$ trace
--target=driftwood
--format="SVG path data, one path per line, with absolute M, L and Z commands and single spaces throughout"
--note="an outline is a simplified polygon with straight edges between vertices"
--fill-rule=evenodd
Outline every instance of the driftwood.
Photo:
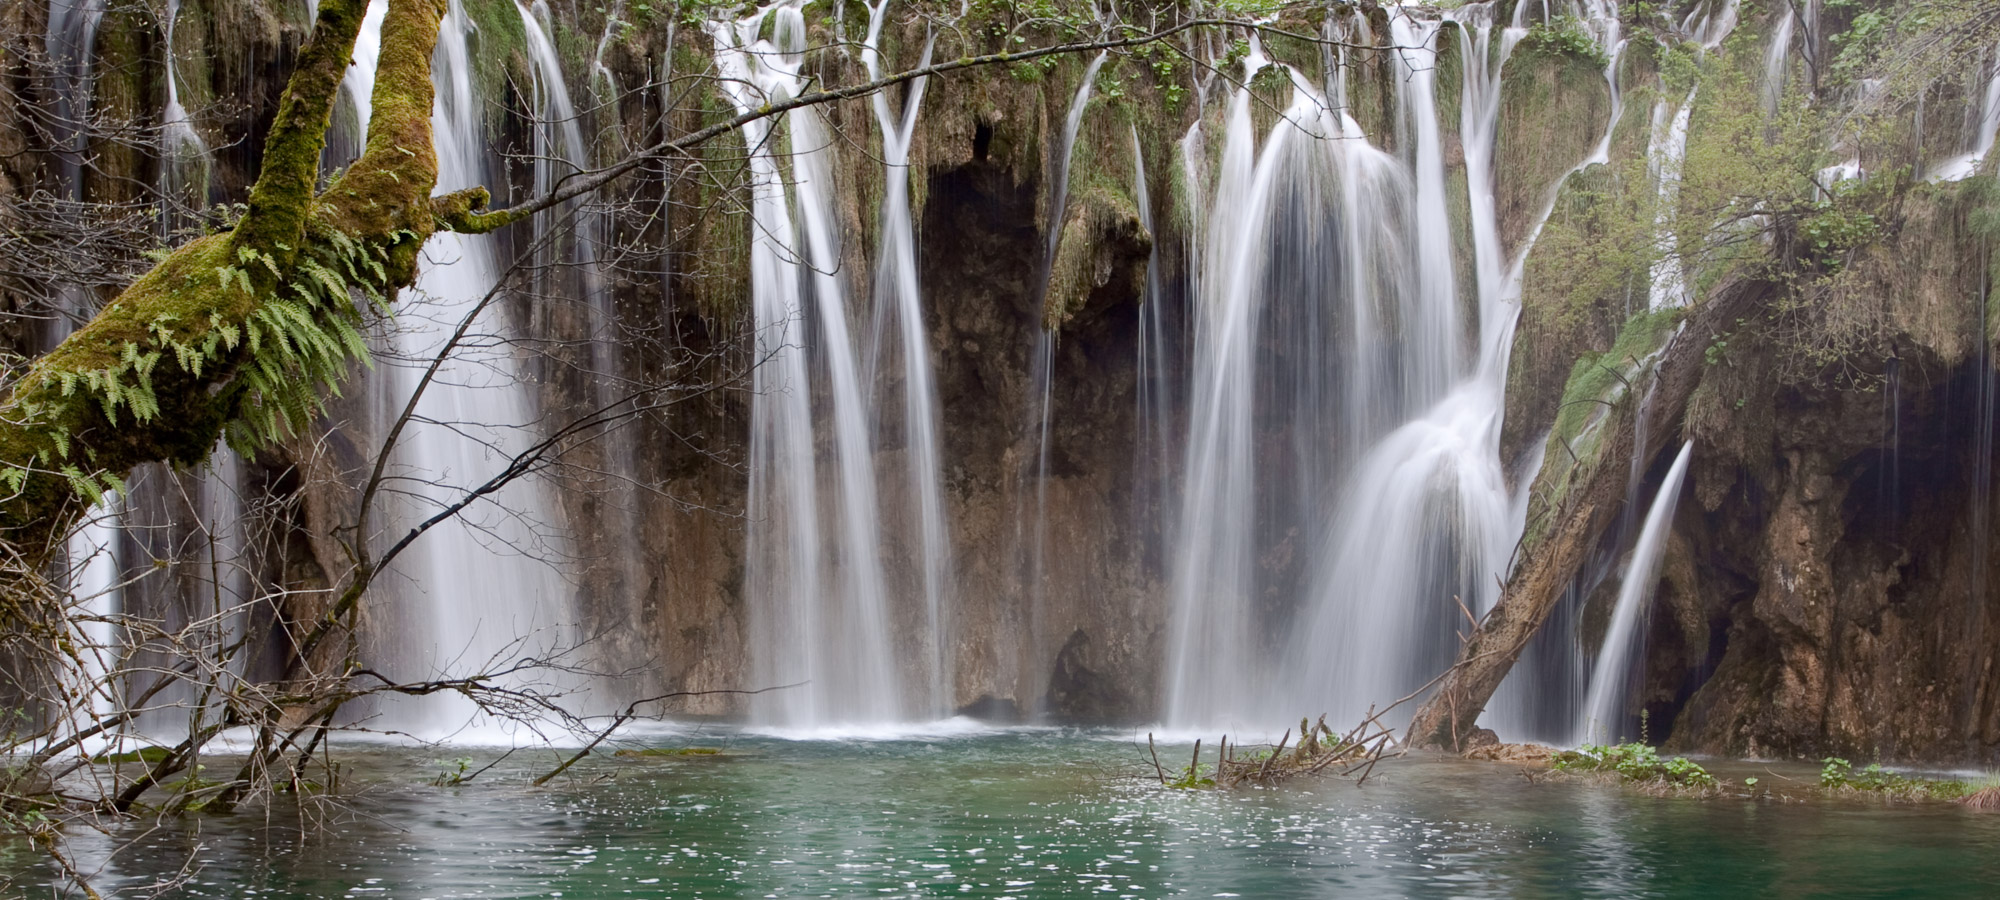
M 1151 763 L 1162 786 L 1180 788 L 1206 788 L 1231 789 L 1247 785 L 1272 785 L 1297 777 L 1329 773 L 1344 777 L 1358 773 L 1357 784 L 1364 783 L 1381 757 L 1402 751 L 1393 738 L 1393 729 L 1381 723 L 1380 718 L 1388 710 L 1372 711 L 1361 723 L 1344 733 L 1334 733 L 1322 715 L 1316 723 L 1302 717 L 1296 732 L 1298 739 L 1293 741 L 1294 731 L 1288 728 L 1279 742 L 1245 753 L 1242 744 L 1231 745 L 1226 735 L 1219 741 L 1214 767 L 1205 767 L 1201 761 L 1201 740 L 1197 740 L 1189 767 L 1171 774 L 1161 766 L 1152 733 L 1147 734 Z

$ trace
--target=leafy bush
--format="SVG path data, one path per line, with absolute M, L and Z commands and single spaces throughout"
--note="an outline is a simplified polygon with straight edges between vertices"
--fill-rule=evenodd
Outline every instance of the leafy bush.
M 1552 761 L 1552 768 L 1559 771 L 1613 773 L 1628 781 L 1641 782 L 1660 782 L 1684 787 L 1703 788 L 1716 786 L 1717 780 L 1698 764 L 1683 757 L 1662 759 L 1655 748 L 1643 743 L 1635 742 L 1619 745 L 1585 745 L 1577 750 L 1558 753 Z
M 1582 21 L 1574 16 L 1559 16 L 1544 22 L 1534 24 L 1520 42 L 1519 48 L 1526 52 L 1558 57 L 1569 57 L 1587 61 L 1601 69 L 1609 64 L 1609 58 L 1593 36 L 1586 30 Z

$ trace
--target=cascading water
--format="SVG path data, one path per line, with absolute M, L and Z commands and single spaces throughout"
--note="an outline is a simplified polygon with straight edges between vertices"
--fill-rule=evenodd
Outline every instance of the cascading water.
M 1654 221 L 1656 258 L 1649 271 L 1649 309 L 1684 308 L 1690 300 L 1684 262 L 1680 255 L 1679 238 L 1672 226 L 1679 195 L 1695 93 L 1692 89 L 1677 108 L 1663 100 L 1656 102 L 1652 114 L 1652 127 L 1647 154 L 1648 168 L 1656 186 L 1658 206 Z
M 1049 462 L 1055 355 L 1055 334 L 1049 330 L 1038 307 L 1034 340 L 1030 355 L 1030 407 L 1035 413 L 1029 424 L 1037 434 L 1032 472 L 1023 469 L 1015 498 L 1015 542 L 1017 558 L 1024 560 L 1026 655 L 1034 662 L 1046 658 L 1042 637 L 1047 619 L 1047 545 Z M 1039 294 L 1045 304 L 1066 221 L 1070 169 L 1077 136 L 1094 91 L 1096 78 L 1109 54 L 1104 50 L 1090 60 L 1069 106 L 1058 145 L 1050 158 L 1051 184 L 1046 217 L 1048 234 L 1038 282 Z M 1033 493 L 1032 518 L 1027 517 L 1029 484 Z
M 1929 175 L 1931 181 L 1938 182 L 1960 181 L 1977 173 L 2000 135 L 2000 45 L 1996 45 L 1987 64 L 1986 86 L 1967 152 L 1935 165 Z
M 1692 6 L 1680 26 L 1680 31 L 1709 51 L 1717 49 L 1736 27 L 1740 14 L 1740 0 L 1703 0 Z
M 830 139 L 818 110 L 806 110 L 745 125 L 754 219 L 751 276 L 756 355 L 750 453 L 749 575 L 754 676 L 760 686 L 798 685 L 760 698 L 754 714 L 773 724 L 796 727 L 872 724 L 900 721 L 935 700 L 908 701 L 897 671 L 877 519 L 874 464 L 854 345 L 850 339 L 837 233 Z M 742 20 L 710 23 L 722 90 L 740 112 L 802 91 L 805 26 L 797 1 L 762 8 Z M 823 522 L 815 426 L 824 417 L 834 432 L 829 462 L 834 478 Z M 826 387 L 826 416 L 815 415 L 815 385 Z M 780 163 L 781 155 L 792 162 L 789 196 Z M 758 37 L 768 20 L 773 37 Z
M 537 194 L 553 193 L 565 179 L 591 170 L 591 151 L 583 133 L 580 116 L 571 100 L 559 58 L 547 30 L 548 8 L 544 0 L 535 0 L 532 8 L 516 0 L 515 7 L 523 24 L 529 58 L 535 73 L 533 89 L 537 120 L 533 133 L 532 183 Z M 540 213 L 535 230 L 546 238 L 559 227 L 555 219 L 573 220 L 573 233 L 568 241 L 549 241 L 551 252 L 545 252 L 538 274 L 546 287 L 556 273 L 573 273 L 582 299 L 595 318 L 590 344 L 593 370 L 601 374 L 614 371 L 616 342 L 608 331 L 613 311 L 596 256 L 603 237 L 600 218 L 583 209 L 581 201 L 573 201 L 562 208 Z
M 1288 68 L 1293 98 L 1259 150 L 1246 87 L 1234 92 L 1223 115 L 1223 147 L 1192 263 L 1193 372 L 1184 489 L 1177 528 L 1166 718 L 1175 727 L 1202 727 L 1271 711 L 1243 708 L 1269 670 L 1277 623 L 1259 611 L 1259 598 L 1294 587 L 1301 576 L 1260 567 L 1256 547 L 1260 536 L 1312 548 L 1324 542 L 1320 502 L 1338 489 L 1331 477 L 1382 428 L 1436 400 L 1454 378 L 1460 346 L 1448 257 L 1441 266 L 1433 254 L 1448 252 L 1448 242 L 1410 233 L 1425 207 L 1441 208 L 1442 177 L 1413 179 L 1404 165 L 1366 142 L 1357 124 Z M 1243 69 L 1245 85 L 1270 64 L 1254 44 Z M 1199 148 L 1199 133 L 1192 131 L 1183 148 Z M 1260 349 L 1269 340 L 1283 348 L 1274 356 Z
M 1787 65 L 1798 17 L 1791 3 L 1781 4 L 1778 22 L 1774 29 L 1766 53 L 1763 72 L 1760 83 L 1760 93 L 1767 114 L 1776 113 L 1786 85 Z
M 208 202 L 210 160 L 208 148 L 193 126 L 189 115 L 180 100 L 179 76 L 174 44 L 174 34 L 180 8 L 180 0 L 169 0 L 162 21 L 166 96 L 161 116 L 162 138 L 161 194 L 163 198 L 161 224 L 164 233 L 185 224 L 170 212 L 177 204 L 196 209 L 205 208 Z
M 522 659 L 581 662 L 562 655 L 578 646 L 568 585 L 553 561 L 567 558 L 557 523 L 542 518 L 558 507 L 547 501 L 544 485 L 531 477 L 516 481 L 424 534 L 395 562 L 392 583 L 410 616 L 400 634 L 375 636 L 391 647 L 393 675 L 408 679 L 460 677 L 510 667 Z M 493 476 L 532 441 L 532 407 L 514 350 L 503 336 L 502 309 L 494 304 L 478 313 L 493 324 L 484 335 L 474 327 L 437 367 L 394 454 L 389 526 L 382 534 L 391 541 Z M 440 233 L 427 242 L 415 290 L 400 302 L 390 365 L 394 414 L 423 381 L 425 369 L 500 281 L 492 238 Z M 446 14 L 433 63 L 440 89 L 432 119 L 439 165 L 438 194 L 493 182 L 484 154 L 485 106 L 473 79 L 465 35 L 471 27 L 462 5 L 454 0 Z M 387 712 L 390 726 L 424 736 L 460 735 L 484 723 L 470 701 L 448 692 L 404 702 Z M 543 667 L 501 676 L 498 684 L 561 691 L 582 688 L 581 680 Z
M 80 200 L 85 133 L 83 127 L 89 116 L 95 82 L 94 49 L 97 34 L 108 0 L 50 0 L 49 5 L 45 47 L 53 72 L 54 115 L 50 123 L 57 159 L 57 178 L 68 199 Z
M 869 100 L 884 142 L 885 186 L 881 209 L 881 237 L 875 274 L 874 299 L 877 317 L 893 314 L 902 365 L 903 431 L 908 481 L 914 502 L 919 539 L 915 545 L 922 561 L 921 588 L 929 626 L 924 657 L 928 666 L 930 709 L 919 711 L 940 716 L 952 696 L 947 609 L 953 566 L 941 479 L 938 408 L 917 269 L 917 248 L 910 204 L 910 154 L 927 79 L 912 81 L 899 115 L 884 92 L 873 93 Z M 889 0 L 879 0 L 871 9 L 862 59 L 871 80 L 883 77 L 879 42 Z M 927 39 L 918 67 L 930 64 L 932 42 Z
M 1622 739 L 1630 671 L 1643 651 L 1643 615 L 1647 612 L 1658 578 L 1671 525 L 1691 456 L 1692 441 L 1684 444 L 1665 477 L 1647 515 L 1623 577 L 1616 603 L 1592 670 L 1589 691 L 1578 718 L 1571 744 L 1580 744 L 1600 737 L 1606 744 Z
M 1138 435 L 1134 470 L 1135 509 L 1140 517 L 1140 532 L 1147 532 L 1147 522 L 1159 518 L 1153 504 L 1167 501 L 1161 493 L 1167 482 L 1169 454 L 1173 445 L 1172 426 L 1174 358 L 1168 339 L 1166 300 L 1160 277 L 1160 248 L 1157 241 L 1149 254 L 1148 272 L 1139 314 L 1136 392 Z M 1135 124 L 1131 135 L 1136 207 L 1147 234 L 1157 234 L 1153 219 L 1144 150 Z
M 1376 443 L 1347 475 L 1328 530 L 1323 564 L 1314 575 L 1311 605 L 1289 654 L 1305 688 L 1334 694 L 1324 708 L 1343 719 L 1361 715 L 1365 706 L 1399 697 L 1440 670 L 1456 649 L 1455 632 L 1465 616 L 1459 604 L 1479 613 L 1490 607 L 1511 540 L 1509 492 L 1499 462 L 1498 445 L 1507 338 L 1512 334 L 1490 176 L 1498 109 L 1498 77 L 1519 29 L 1506 29 L 1494 47 L 1492 28 L 1478 16 L 1462 24 L 1464 137 L 1479 304 L 1477 355 L 1468 359 L 1455 329 L 1409 336 L 1410 343 L 1430 347 L 1433 388 L 1404 422 Z M 1411 164 L 1417 174 L 1417 309 L 1453 322 L 1456 292 L 1436 279 L 1451 270 L 1449 220 L 1443 213 L 1443 167 L 1434 140 L 1418 122 L 1436 117 L 1430 81 L 1411 78 L 1400 98 L 1410 127 L 1418 130 Z M 1392 19 L 1394 42 L 1413 58 L 1406 65 L 1416 72 L 1435 68 L 1437 25 Z
M 88 698 L 74 706 L 77 713 L 88 713 L 90 717 L 74 716 L 72 726 L 79 728 L 89 727 L 98 718 L 115 713 L 119 707 L 118 684 L 104 676 L 121 669 L 121 642 L 112 618 L 121 613 L 124 574 L 116 548 L 121 529 L 121 503 L 114 495 L 87 514 L 83 523 L 66 539 L 67 581 L 72 601 L 83 616 L 78 632 L 82 640 L 75 643 L 80 664 L 72 690 L 88 693 Z
M 1494 24 L 1492 4 L 1444 12 L 1456 25 L 1462 69 L 1459 132 L 1464 152 L 1474 282 L 1462 292 L 1457 283 L 1434 75 L 1441 24 L 1403 9 L 1389 18 L 1404 77 L 1397 79 L 1400 158 L 1383 153 L 1295 77 L 1294 102 L 1257 152 L 1244 90 L 1231 99 L 1219 171 L 1204 181 L 1199 126 L 1184 140 L 1190 183 L 1212 185 L 1214 201 L 1197 221 L 1191 292 L 1196 326 L 1185 488 L 1178 526 L 1165 719 L 1176 727 L 1210 727 L 1322 711 L 1346 719 L 1409 692 L 1450 663 L 1467 618 L 1492 607 L 1525 509 L 1498 460 L 1505 377 L 1525 248 L 1509 259 L 1498 236 L 1493 172 L 1502 68 L 1526 29 L 1522 3 L 1510 28 Z M 1605 73 L 1617 107 L 1620 39 L 1615 3 L 1567 3 L 1612 60 Z M 1290 587 L 1255 550 L 1286 538 L 1319 551 L 1301 586 Z M 1263 448 L 1271 430 L 1291 431 L 1286 455 Z M 1577 168 L 1608 159 L 1609 132 Z M 1476 298 L 1476 319 L 1463 322 L 1460 293 Z M 1245 82 L 1267 63 L 1252 45 Z M 1290 592 L 1301 599 L 1290 615 L 1272 601 Z M 1503 690 L 1494 718 L 1508 719 L 1508 697 Z M 1288 523 L 1278 497 L 1300 506 Z M 1266 708 L 1248 708 L 1245 698 L 1270 697 Z
M 92 508 L 65 541 L 66 581 L 72 604 L 88 618 L 78 629 L 77 657 L 80 668 L 68 674 L 70 691 L 90 695 L 73 699 L 73 728 L 90 726 L 90 718 L 116 709 L 115 687 L 102 676 L 116 669 L 121 652 L 119 637 L 107 618 L 121 612 L 123 572 L 117 550 L 123 506 L 114 496 Z M 106 6 L 105 0 L 50 0 L 44 46 L 51 65 L 55 111 L 50 123 L 56 154 L 56 178 L 61 200 L 79 205 L 84 201 L 82 177 L 86 136 L 83 124 L 90 118 L 95 80 L 94 43 Z M 96 312 L 94 298 L 76 286 L 56 284 L 57 301 L 45 339 L 51 348 Z
M 1094 90 L 1096 78 L 1108 56 L 1108 51 L 1103 51 L 1094 57 L 1086 66 L 1080 83 L 1065 118 L 1060 145 L 1050 161 L 1052 168 L 1051 182 L 1052 190 L 1048 213 L 1049 229 L 1048 250 L 1044 258 L 1044 282 L 1048 281 L 1047 271 L 1053 264 L 1062 234 L 1069 187 L 1069 169 L 1077 136 L 1086 110 Z

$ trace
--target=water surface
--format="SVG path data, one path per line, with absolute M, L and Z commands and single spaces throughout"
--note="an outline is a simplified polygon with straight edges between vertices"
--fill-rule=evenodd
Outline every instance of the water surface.
M 711 729 L 635 736 L 625 746 L 716 746 L 720 756 L 661 759 L 592 757 L 542 789 L 528 784 L 562 755 L 547 748 L 514 752 L 347 745 L 340 799 L 249 810 L 154 830 L 135 825 L 105 838 L 76 837 L 87 863 L 104 866 L 98 887 L 135 888 L 180 869 L 197 846 L 202 867 L 178 896 L 299 898 L 1092 897 L 1990 897 L 2000 883 L 2000 817 L 1946 805 L 1894 806 L 1862 801 L 1787 802 L 1656 798 L 1614 786 L 1531 779 L 1513 767 L 1442 760 L 1386 762 L 1364 786 L 1332 778 L 1230 793 L 1169 791 L 1149 781 L 1143 735 L 1047 730 L 944 734 L 894 740 L 804 740 Z M 25 847 L 10 847 L 0 863 L 29 882 L 48 879 Z M 458 771 L 458 757 L 493 767 L 463 786 L 437 786 L 439 774 Z M 1763 780 L 1810 776 L 1809 769 L 1776 767 Z M 131 844 L 106 863 L 106 849 Z M 1188 747 L 1170 751 L 1184 765 Z

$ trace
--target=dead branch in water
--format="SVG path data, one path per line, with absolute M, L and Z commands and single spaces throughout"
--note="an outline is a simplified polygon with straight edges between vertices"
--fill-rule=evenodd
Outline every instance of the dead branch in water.
M 1152 733 L 1147 734 L 1152 764 L 1163 786 L 1186 789 L 1201 788 L 1231 789 L 1247 785 L 1270 786 L 1296 777 L 1329 773 L 1344 777 L 1358 773 L 1357 784 L 1365 782 L 1377 762 L 1386 755 L 1400 755 L 1402 748 L 1393 739 L 1393 729 L 1379 722 L 1388 709 L 1371 709 L 1368 715 L 1351 730 L 1336 735 L 1327 724 L 1323 714 L 1316 723 L 1302 717 L 1293 742 L 1294 731 L 1288 728 L 1278 743 L 1242 755 L 1242 744 L 1231 745 L 1225 735 L 1218 746 L 1217 761 L 1211 771 L 1200 764 L 1200 743 L 1198 739 L 1190 765 L 1170 779 L 1160 765 Z

